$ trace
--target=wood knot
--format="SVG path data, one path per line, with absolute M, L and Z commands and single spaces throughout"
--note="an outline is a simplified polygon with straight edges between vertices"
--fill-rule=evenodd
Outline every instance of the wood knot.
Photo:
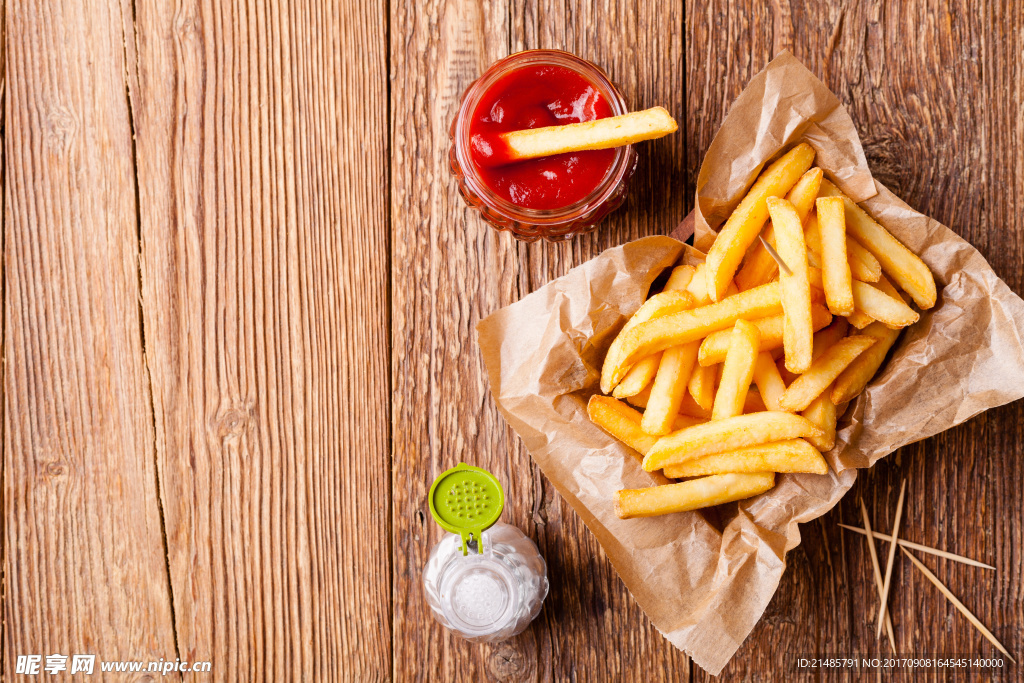
M 78 130 L 78 122 L 72 111 L 63 105 L 57 105 L 46 111 L 44 123 L 44 140 L 46 145 L 50 147 L 59 155 L 64 156 L 72 144 Z
M 39 464 L 39 471 L 42 478 L 47 479 L 54 479 L 64 477 L 68 471 L 67 463 L 62 460 L 52 460 Z
M 211 425 L 214 433 L 220 440 L 227 440 L 236 439 L 252 427 L 255 417 L 254 405 L 250 402 L 245 404 L 228 406 L 220 410 L 214 418 Z
M 508 642 L 493 645 L 488 660 L 488 668 L 493 677 L 499 680 L 509 680 L 521 678 L 527 667 L 526 657 L 519 650 Z

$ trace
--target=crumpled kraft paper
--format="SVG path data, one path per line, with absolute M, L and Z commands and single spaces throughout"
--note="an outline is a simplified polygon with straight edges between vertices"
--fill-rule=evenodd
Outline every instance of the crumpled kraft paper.
M 787 552 L 800 543 L 799 526 L 829 511 L 855 482 L 857 468 L 866 467 L 900 447 L 957 425 L 982 411 L 1024 397 L 1024 302 L 1000 280 L 980 253 L 939 222 L 917 213 L 871 177 L 854 124 L 835 96 L 789 53 L 783 53 L 756 76 L 736 101 L 706 155 L 698 177 L 695 242 L 706 249 L 720 225 L 766 163 L 800 139 L 810 142 L 826 175 L 928 264 L 941 287 L 938 304 L 902 335 L 885 366 L 841 418 L 836 447 L 825 456 L 831 467 L 829 475 L 778 475 L 775 488 L 755 498 L 713 510 L 620 521 L 613 512 L 614 491 L 658 484 L 658 477 L 644 472 L 628 448 L 588 421 L 585 403 L 597 390 L 604 353 L 621 326 L 643 302 L 657 273 L 670 265 L 702 259 L 702 253 L 668 237 L 649 237 L 613 248 L 482 321 L 477 328 L 495 402 L 544 473 L 599 540 L 620 577 L 658 630 L 708 672 L 718 675 L 753 628 L 779 584 Z

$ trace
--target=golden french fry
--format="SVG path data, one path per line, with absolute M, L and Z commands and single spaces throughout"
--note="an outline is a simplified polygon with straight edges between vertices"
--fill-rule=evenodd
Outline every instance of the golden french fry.
M 577 151 L 606 149 L 623 146 L 646 140 L 659 138 L 677 131 L 677 123 L 663 107 L 654 107 L 646 110 L 591 121 L 500 133 L 496 136 L 474 135 L 472 142 L 479 163 L 484 166 L 495 165 Z
M 588 403 L 588 415 L 594 423 L 641 455 L 645 454 L 656 441 L 658 437 L 644 432 L 641 427 L 642 415 L 638 411 L 616 399 L 607 396 L 593 395 Z M 686 415 L 676 415 L 673 420 L 673 429 L 678 430 L 706 422 L 706 420 Z M 637 461 L 642 461 L 642 457 L 637 457 Z
M 856 307 L 875 320 L 894 327 L 906 327 L 918 321 L 919 315 L 898 297 L 894 298 L 869 284 L 854 280 L 852 290 Z
M 752 497 L 772 488 L 775 476 L 773 472 L 738 474 L 733 473 L 716 475 L 688 481 L 642 489 L 626 489 L 617 491 L 615 498 L 615 512 L 622 519 L 655 516 L 672 513 L 689 511 Z
M 664 291 L 685 291 L 695 275 L 696 267 L 689 265 L 683 265 L 674 268 L 664 288 Z
M 816 447 L 802 439 L 792 439 L 744 448 L 724 453 L 707 456 L 680 464 L 665 467 L 663 472 L 666 477 L 675 479 L 679 478 L 731 473 L 748 473 L 768 471 L 782 473 L 803 473 L 826 474 L 829 468 Z
M 769 352 L 761 350 L 754 367 L 753 380 L 765 405 L 768 410 L 777 411 L 781 410 L 778 400 L 786 388 L 776 365 Z
M 666 290 L 649 298 L 630 319 L 619 333 L 620 336 L 628 330 L 643 322 L 659 317 L 691 308 L 693 304 L 693 296 L 686 291 Z M 661 354 L 657 353 L 638 361 L 611 393 L 617 398 L 626 398 L 639 392 L 652 381 L 661 359 Z
M 716 420 L 743 414 L 746 397 L 753 377 L 754 367 L 758 354 L 760 339 L 757 327 L 743 319 L 737 320 L 731 334 L 731 343 L 724 362 L 721 379 L 713 404 L 712 419 Z
M 874 285 L 878 289 L 891 297 L 900 301 L 907 302 L 907 297 L 904 297 L 892 284 L 888 279 L 883 276 L 881 276 Z
M 846 247 L 853 277 L 864 282 L 877 282 L 883 273 L 880 263 L 874 255 L 851 236 L 847 234 Z
M 824 288 L 828 308 L 834 315 L 847 316 L 854 312 L 854 301 L 852 289 L 852 276 L 847 253 L 845 229 L 844 206 L 841 199 L 834 197 L 817 198 L 816 205 L 821 244 L 821 258 Z
M 889 350 L 897 340 L 900 331 L 891 329 L 881 323 L 875 322 L 863 329 L 862 334 L 874 338 L 878 341 L 863 352 L 836 378 L 831 394 L 832 401 L 838 405 L 853 399 L 862 392 L 881 366 Z
M 890 275 L 901 288 L 909 294 L 920 308 L 926 310 L 934 306 L 937 296 L 935 281 L 931 272 L 925 263 L 830 182 L 824 179 L 819 193 L 823 196 L 837 196 L 842 198 L 846 211 L 847 232 L 871 252 L 879 261 L 884 272 Z
M 793 382 L 799 375 L 791 372 L 785 367 L 784 355 L 776 360 L 776 365 L 784 382 L 787 386 Z
M 857 329 L 862 330 L 873 322 L 873 319 L 862 311 L 855 311 L 847 317 L 848 322 Z
M 664 351 L 641 424 L 642 429 L 647 433 L 660 435 L 670 433 L 673 419 L 678 414 L 696 359 L 700 342 L 691 342 L 680 346 L 671 348 Z
M 739 290 L 743 291 L 770 281 L 778 271 L 778 265 L 758 239 L 752 244 L 745 259 L 734 280 Z M 823 175 L 822 168 L 814 167 L 804 173 L 786 196 L 793 205 L 803 222 L 814 205 Z M 774 248 L 775 246 L 773 223 L 769 222 L 760 235 Z
M 760 351 L 768 351 L 781 348 L 783 344 L 784 320 L 784 315 L 776 315 L 750 321 L 758 328 L 760 339 Z M 724 362 L 730 340 L 731 330 L 721 330 L 707 336 L 702 343 L 699 354 L 699 361 L 702 366 L 709 366 Z M 823 306 L 819 304 L 812 304 L 812 329 L 816 331 L 821 329 L 828 325 L 833 319 L 832 314 Z
M 835 444 L 838 409 L 831 399 L 831 386 L 813 400 L 810 404 L 801 414 L 819 428 L 825 437 L 820 438 L 809 437 L 808 441 L 818 450 L 824 452 L 831 450 Z
M 626 332 L 640 324 L 663 316 L 668 315 L 692 308 L 694 301 L 692 294 L 682 291 L 671 290 L 656 294 L 649 298 L 626 323 L 612 344 L 613 348 Z M 620 398 L 632 395 L 639 391 L 636 387 L 641 381 L 646 380 L 640 388 L 650 383 L 660 361 L 660 354 L 652 354 L 645 359 L 641 359 L 635 365 L 642 365 L 628 383 L 618 394 L 614 394 L 612 389 L 601 389 L 607 393 L 612 393 Z M 618 384 L 625 383 L 627 378 L 623 375 L 621 382 L 617 382 L 613 389 L 618 389 Z
M 646 471 L 653 471 L 671 464 L 676 464 L 709 455 L 770 442 L 795 438 L 822 437 L 821 431 L 804 417 L 785 412 L 767 411 L 716 420 L 684 429 L 662 437 L 646 454 L 643 466 Z
M 873 255 L 850 236 L 846 234 L 846 246 L 849 268 L 850 266 L 852 278 L 867 282 L 877 282 L 882 272 L 879 262 Z M 809 262 L 820 268 L 821 241 L 819 224 L 816 212 L 812 213 L 804 223 L 805 235 L 808 251 Z
M 737 294 L 717 303 L 656 318 L 636 325 L 620 333 L 608 350 L 602 370 L 601 386 L 603 393 L 609 393 L 636 361 L 643 357 L 667 348 L 699 340 L 713 332 L 730 327 L 740 318 L 748 319 L 764 317 L 779 313 L 781 309 L 780 286 L 776 283 L 771 283 Z
M 836 317 L 829 326 L 815 333 L 812 348 L 812 362 L 817 359 L 826 351 L 841 339 L 846 336 L 848 329 L 848 323 L 844 318 Z
M 785 197 L 794 207 L 802 224 L 814 208 L 823 176 L 823 170 L 819 167 L 814 167 L 805 172 Z
M 809 169 L 814 157 L 814 151 L 807 143 L 801 143 L 782 156 L 763 172 L 727 220 L 707 255 L 706 264 L 707 289 L 711 299 L 716 302 L 722 299 L 747 250 L 756 239 L 769 215 L 766 204 L 768 197 L 782 197 L 793 187 L 803 173 Z
M 878 341 L 873 336 L 861 335 L 843 338 L 826 350 L 818 359 L 813 362 L 808 371 L 798 377 L 788 388 L 780 399 L 780 405 L 784 410 L 800 411 L 805 410 L 815 398 L 825 390 L 857 356 Z
M 628 396 L 625 400 L 630 404 L 638 408 L 646 408 L 651 392 L 651 385 L 649 384 L 640 392 L 632 396 Z
M 605 431 L 640 454 L 645 455 L 657 440 L 657 436 L 644 433 L 640 425 L 642 417 L 640 413 L 615 398 L 598 395 L 593 395 L 589 400 L 587 408 L 590 420 Z
M 632 366 L 621 382 L 614 388 L 612 395 L 616 398 L 627 398 L 640 392 L 652 382 L 657 372 L 662 356 L 660 352 L 642 359 Z
M 688 387 L 690 390 L 684 395 L 680 410 L 681 414 L 698 418 L 706 421 L 710 419 L 713 401 L 717 371 L 717 367 L 703 368 L 695 364 Z M 693 393 L 694 389 L 700 395 L 700 399 L 706 403 L 707 409 L 695 399 Z M 695 386 L 694 378 L 699 372 L 703 376 L 698 379 Z
M 763 245 L 760 240 L 756 240 L 749 249 L 748 253 L 734 277 L 734 281 L 739 291 L 744 291 L 771 281 L 778 271 L 778 265 Z M 770 220 L 759 235 L 774 248 L 775 245 L 774 230 Z
M 791 372 L 799 373 L 804 371 L 811 365 L 811 358 L 813 327 L 811 309 L 811 298 L 806 246 L 802 227 L 795 209 L 787 200 L 772 197 L 767 200 L 768 210 L 775 228 L 778 253 L 791 272 L 779 274 L 782 288 L 782 305 L 785 317 L 784 328 L 784 343 L 786 366 Z
M 747 414 L 767 411 L 768 409 L 758 390 L 754 387 L 752 390 L 748 390 L 743 404 L 742 414 Z
M 703 262 L 696 267 L 694 275 L 687 285 L 686 290 L 693 297 L 695 306 L 703 306 L 710 302 L 710 298 L 707 291 L 707 281 L 705 273 L 706 269 L 706 265 Z
M 690 309 L 694 306 L 694 297 L 687 292 L 673 291 L 666 291 L 654 295 L 648 299 L 626 323 L 619 335 L 640 324 L 656 318 Z

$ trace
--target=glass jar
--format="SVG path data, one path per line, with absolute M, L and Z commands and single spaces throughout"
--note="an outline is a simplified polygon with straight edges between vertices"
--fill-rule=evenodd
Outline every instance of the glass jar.
M 567 206 L 549 210 L 531 209 L 515 205 L 489 188 L 478 174 L 470 152 L 470 123 L 480 100 L 493 84 L 508 73 L 527 66 L 560 66 L 576 72 L 593 85 L 609 103 L 614 117 L 628 112 L 627 103 L 602 69 L 591 63 L 567 52 L 552 50 L 531 50 L 514 54 L 496 62 L 467 88 L 461 99 L 459 110 L 450 127 L 450 170 L 457 181 L 460 193 L 469 206 L 479 211 L 484 220 L 497 229 L 509 231 L 519 240 L 534 241 L 542 237 L 551 241 L 562 241 L 594 229 L 606 215 L 620 206 L 625 199 L 628 183 L 636 167 L 637 155 L 632 145 L 617 148 L 614 160 L 601 182 L 587 196 Z
M 463 555 L 460 535 L 447 534 L 433 549 L 423 572 L 424 591 L 435 619 L 445 627 L 471 642 L 494 642 L 506 639 L 523 631 L 539 612 L 549 589 L 545 562 L 533 541 L 514 526 L 498 523 L 482 532 L 482 544 L 471 543 L 468 554 Z

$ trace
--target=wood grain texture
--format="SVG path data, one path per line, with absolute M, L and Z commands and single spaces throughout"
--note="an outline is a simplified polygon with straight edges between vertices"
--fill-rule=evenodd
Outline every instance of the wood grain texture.
M 571 50 L 607 69 L 634 108 L 662 105 L 674 113 L 682 111 L 682 7 L 665 11 L 655 2 L 612 2 L 594 6 L 548 2 L 515 2 L 507 6 L 436 0 L 415 7 L 391 4 L 393 287 L 393 435 L 395 571 L 395 680 L 635 680 L 656 671 L 668 681 L 688 677 L 688 659 L 666 643 L 640 612 L 583 524 L 546 482 L 492 404 L 476 340 L 475 324 L 495 309 L 516 300 L 610 246 L 648 234 L 667 232 L 682 216 L 684 186 L 669 179 L 682 177 L 683 135 L 645 146 L 628 204 L 593 234 L 564 245 L 520 244 L 493 231 L 464 206 L 447 171 L 448 130 L 462 92 L 493 60 L 522 49 L 550 47 Z M 441 533 L 430 517 L 425 496 L 434 477 L 461 460 L 490 469 L 504 483 L 507 503 L 504 519 L 524 529 L 538 543 L 549 564 L 551 592 L 537 622 L 523 634 L 500 645 L 478 646 L 461 642 L 432 621 L 422 593 L 420 570 Z M 608 17 L 622 17 L 616 31 L 608 31 Z
M 491 401 L 474 329 L 478 321 L 617 243 L 670 230 L 690 210 L 699 163 L 734 98 L 779 49 L 792 49 L 849 107 L 876 175 L 911 205 L 952 227 L 979 248 L 1016 293 L 1024 289 L 1024 14 L 1013 0 L 814 3 L 806 0 L 673 0 L 344 2 L 99 0 L 59 4 L 34 0 L 4 7 L 2 43 L 3 389 L 2 672 L 12 679 L 17 654 L 94 652 L 104 658 L 213 660 L 214 680 L 711 680 L 659 635 L 628 594 L 590 533 L 536 468 Z M 877 603 L 864 539 L 840 531 L 835 522 L 859 523 L 857 496 L 865 497 L 876 529 L 889 531 L 901 478 L 909 479 L 902 537 L 989 561 L 996 573 L 922 558 L 1015 655 L 1023 653 L 1024 403 L 1016 402 L 882 460 L 828 516 L 804 526 L 776 596 L 720 680 L 789 680 L 795 656 L 885 652 L 872 627 Z M 594 233 L 561 245 L 519 243 L 490 229 L 463 204 L 447 171 L 448 129 L 462 92 L 494 59 L 529 48 L 569 49 L 606 69 L 634 108 L 664 105 L 680 120 L 679 134 L 644 145 L 628 202 Z M 434 623 L 422 595 L 421 569 L 441 532 L 430 518 L 425 495 L 435 475 L 462 460 L 488 468 L 504 482 L 507 520 L 530 534 L 548 561 L 552 590 L 538 619 L 523 635 L 491 647 L 465 644 Z M 899 649 L 906 654 L 992 653 L 992 649 L 907 562 L 896 561 L 890 607 Z
M 782 47 L 789 48 L 839 96 L 854 118 L 874 174 L 915 208 L 943 222 L 977 247 L 1016 293 L 1024 291 L 1024 221 L 1024 168 L 1019 151 L 1024 135 L 1024 13 L 1012 2 L 968 4 L 924 1 L 901 3 L 852 2 L 840 6 L 776 1 L 769 6 L 688 1 L 687 32 L 691 51 L 725 59 L 688 58 L 688 113 L 697 126 L 689 154 L 691 187 L 703 155 L 730 104 L 746 82 Z M 1021 474 L 1023 404 L 1018 402 L 986 413 L 953 430 L 896 452 L 865 473 L 836 509 L 820 521 L 802 527 L 803 542 L 791 555 L 779 589 L 763 618 L 721 676 L 764 681 L 789 671 L 796 654 L 883 653 L 889 648 L 873 636 L 877 606 L 865 543 L 835 527 L 838 521 L 859 525 L 857 496 L 864 496 L 877 528 L 890 528 L 901 479 L 909 479 L 902 537 L 988 561 L 998 568 L 995 574 L 932 558 L 923 559 L 1014 653 L 1024 652 L 1022 575 Z M 994 653 L 993 649 L 908 562 L 896 562 L 890 606 L 898 648 L 905 653 Z M 895 679 L 912 681 L 914 674 L 903 671 Z M 947 679 L 946 673 L 930 672 L 932 678 Z M 821 676 L 826 680 L 843 679 L 835 673 Z M 711 680 L 698 670 L 695 678 Z
M 6 7 L 6 34 L 13 41 L 5 71 L 4 300 L 4 573 L 5 583 L 3 677 L 13 681 L 17 655 L 93 653 L 111 659 L 174 657 L 170 596 L 156 486 L 151 403 L 143 353 L 139 298 L 138 245 L 131 131 L 124 84 L 125 58 L 119 6 L 116 2 L 74 3 L 58 7 L 46 2 L 28 2 Z
M 183 659 L 213 660 L 217 680 L 380 680 L 390 677 L 391 656 L 388 435 L 389 431 L 386 16 L 381 3 L 241 2 L 135 2 L 136 69 L 130 70 L 131 99 L 137 133 L 142 245 L 142 299 L 156 423 L 156 450 L 166 522 L 178 648 Z

